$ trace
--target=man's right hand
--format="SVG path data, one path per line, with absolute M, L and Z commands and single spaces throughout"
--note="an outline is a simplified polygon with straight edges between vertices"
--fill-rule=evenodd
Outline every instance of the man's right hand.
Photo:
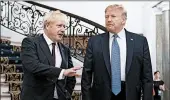
M 72 67 L 74 68 L 66 69 L 64 71 L 64 76 L 70 76 L 68 77 L 76 76 L 77 76 L 77 75 L 76 71 L 81 69 L 81 67 Z

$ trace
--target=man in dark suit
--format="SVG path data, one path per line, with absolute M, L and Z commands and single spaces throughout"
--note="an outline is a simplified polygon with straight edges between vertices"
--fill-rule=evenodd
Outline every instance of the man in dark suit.
M 152 90 L 153 86 L 152 69 L 149 49 L 147 39 L 143 36 L 127 31 L 124 27 L 127 17 L 127 13 L 122 6 L 116 4 L 108 6 L 105 10 L 105 21 L 106 25 L 107 33 L 102 34 L 92 37 L 89 39 L 85 57 L 81 83 L 82 87 L 82 99 L 85 100 L 141 100 L 141 90 L 143 93 L 143 100 L 152 100 Z
M 25 38 L 22 42 L 22 47 L 21 56 L 23 67 L 24 75 L 22 87 L 21 92 L 21 100 L 66 100 L 70 99 L 70 95 L 72 94 L 76 81 L 75 79 L 76 71 L 77 70 L 81 68 L 77 67 L 73 67 L 73 64 L 71 59 L 70 50 L 60 42 L 64 34 L 67 20 L 67 16 L 59 11 L 55 11 L 48 13 L 44 18 L 44 34 L 41 35 L 36 37 L 29 37 Z

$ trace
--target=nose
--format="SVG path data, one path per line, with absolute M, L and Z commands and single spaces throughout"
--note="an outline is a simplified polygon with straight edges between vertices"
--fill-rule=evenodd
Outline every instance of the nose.
M 61 25 L 60 29 L 61 27 L 61 31 L 65 31 L 66 27 L 65 25 Z
M 64 33 L 65 31 L 65 26 L 62 26 L 61 28 L 61 32 Z
M 64 30 L 65 30 L 65 26 L 62 26 L 61 29 Z
M 112 19 L 110 15 L 107 20 L 110 21 L 112 21 Z

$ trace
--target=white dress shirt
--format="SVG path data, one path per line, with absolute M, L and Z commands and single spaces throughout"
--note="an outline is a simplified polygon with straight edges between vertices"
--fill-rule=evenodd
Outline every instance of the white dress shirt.
M 127 49 L 126 45 L 126 41 L 125 30 L 123 29 L 116 35 L 118 35 L 117 40 L 119 45 L 120 51 L 120 60 L 121 74 L 121 81 L 125 81 L 125 75 L 126 61 L 126 55 L 127 57 L 126 53 L 126 49 Z M 112 48 L 112 42 L 114 38 L 113 36 L 114 34 L 113 33 L 109 33 L 109 42 L 110 56 L 110 62 L 111 60 L 111 48 L 112 50 L 111 46 Z
M 55 67 L 56 67 L 60 68 L 62 61 L 62 59 L 59 48 L 57 43 L 56 42 L 55 49 Z M 47 43 L 49 47 L 51 53 L 52 55 L 52 45 L 53 41 L 49 39 L 45 33 L 43 35 L 45 40 L 46 40 Z M 62 69 L 58 78 L 58 80 L 64 79 L 64 74 L 63 76 L 64 72 L 64 69 Z M 58 99 L 57 91 L 55 87 L 54 96 L 54 98 Z

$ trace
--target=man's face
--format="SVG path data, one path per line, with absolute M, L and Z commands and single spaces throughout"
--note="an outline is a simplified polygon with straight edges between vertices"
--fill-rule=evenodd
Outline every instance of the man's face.
M 109 32 L 118 33 L 123 27 L 125 23 L 125 17 L 124 19 L 122 15 L 123 11 L 113 8 L 108 8 L 106 12 L 105 13 L 105 23 L 106 27 Z
M 58 20 L 50 23 L 48 23 L 50 24 L 46 26 L 47 32 L 48 37 L 53 41 L 56 42 L 61 41 L 63 36 L 65 32 L 65 29 L 66 25 L 65 21 L 61 20 Z

